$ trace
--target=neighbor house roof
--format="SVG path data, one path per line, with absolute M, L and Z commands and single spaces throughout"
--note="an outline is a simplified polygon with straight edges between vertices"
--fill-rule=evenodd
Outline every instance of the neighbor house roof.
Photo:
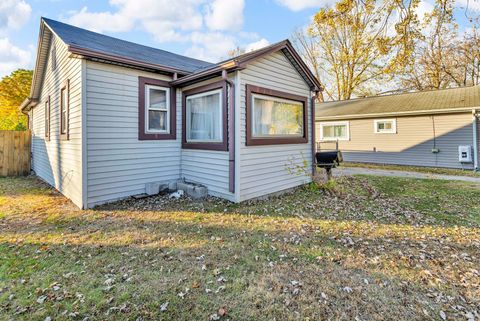
M 417 114 L 429 114 L 453 112 L 469 111 L 475 108 L 480 108 L 480 86 L 473 86 L 469 87 L 464 87 L 439 90 L 435 90 L 371 97 L 329 102 L 321 103 L 317 103 L 316 108 L 316 120 L 322 120 L 335 119 L 366 118 L 380 116 L 387 116 Z

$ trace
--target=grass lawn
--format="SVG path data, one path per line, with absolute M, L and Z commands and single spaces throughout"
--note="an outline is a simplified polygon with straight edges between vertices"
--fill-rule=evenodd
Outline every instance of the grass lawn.
M 0 320 L 203 320 L 480 320 L 480 186 L 462 182 L 362 176 L 340 178 L 332 189 L 320 191 L 306 187 L 270 200 L 233 204 L 213 198 L 200 202 L 173 200 L 160 196 L 134 201 L 124 201 L 82 212 L 57 192 L 35 178 L 0 179 Z
M 480 177 L 480 173 L 472 170 L 467 170 L 448 168 L 441 168 L 414 166 L 401 165 L 385 164 L 363 163 L 349 162 L 343 162 L 342 165 L 344 167 L 356 167 L 372 169 L 393 170 L 406 171 L 413 172 L 417 172 L 429 174 L 448 175 L 459 176 Z

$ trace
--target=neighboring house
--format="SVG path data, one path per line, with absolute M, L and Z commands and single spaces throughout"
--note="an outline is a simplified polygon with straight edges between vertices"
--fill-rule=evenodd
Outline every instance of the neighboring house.
M 32 134 L 32 168 L 37 175 L 56 188 L 80 207 L 85 208 L 146 192 L 146 184 L 184 179 L 207 186 L 209 194 L 237 202 L 281 191 L 309 182 L 309 176 L 291 174 L 289 166 L 302 165 L 305 158 L 311 171 L 315 140 L 313 136 L 314 109 L 310 107 L 321 86 L 287 40 L 253 52 L 215 64 L 194 59 L 102 35 L 48 19 L 41 19 L 36 65 L 30 97 L 22 105 L 22 110 L 29 115 Z
M 316 104 L 316 134 L 319 149 L 331 149 L 336 142 L 346 161 L 357 162 L 421 166 L 472 169 L 478 169 L 478 111 L 480 111 L 480 86 L 468 87 L 364 98 Z

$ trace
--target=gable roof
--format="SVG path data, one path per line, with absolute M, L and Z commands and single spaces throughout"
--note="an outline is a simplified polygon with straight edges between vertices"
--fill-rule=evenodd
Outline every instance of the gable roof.
M 321 84 L 301 58 L 294 48 L 290 41 L 287 39 L 271 45 L 225 60 L 209 67 L 198 70 L 194 73 L 172 82 L 175 85 L 182 85 L 184 86 L 194 82 L 209 78 L 213 76 L 221 74 L 222 70 L 232 71 L 245 68 L 248 63 L 264 56 L 278 51 L 282 51 L 312 90 L 322 90 Z
M 47 61 L 49 47 L 53 34 L 59 37 L 66 45 L 68 51 L 72 54 L 98 61 L 115 63 L 131 67 L 144 69 L 162 73 L 176 74 L 179 78 L 171 82 L 173 86 L 183 86 L 220 75 L 224 71 L 228 72 L 244 68 L 248 63 L 265 55 L 281 50 L 286 56 L 312 90 L 322 90 L 319 82 L 295 50 L 288 39 L 269 46 L 214 64 L 180 55 L 163 50 L 142 45 L 104 35 L 76 27 L 47 18 L 41 18 L 39 40 L 37 48 L 37 57 L 30 95 L 22 104 L 20 108 L 24 111 L 35 105 L 38 101 Z
M 381 115 L 388 116 L 415 114 L 434 114 L 439 113 L 468 111 L 474 108 L 480 108 L 480 86 L 476 86 L 455 88 L 450 89 L 436 90 L 371 97 L 321 103 L 316 103 L 316 120 L 360 118 L 367 118 Z
M 89 55 L 112 59 L 119 58 L 123 60 L 128 59 L 134 62 L 142 63 L 177 72 L 187 74 L 194 72 L 199 69 L 206 68 L 214 64 L 207 62 L 172 53 L 167 51 L 138 44 L 97 33 L 46 18 L 41 18 L 47 25 L 65 44 L 69 46 L 69 51 L 87 56 Z

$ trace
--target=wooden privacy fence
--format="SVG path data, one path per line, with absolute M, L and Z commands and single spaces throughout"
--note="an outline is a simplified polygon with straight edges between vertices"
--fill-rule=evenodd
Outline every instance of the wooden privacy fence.
M 31 138 L 30 131 L 0 131 L 0 176 L 24 176 L 30 174 L 30 152 Z

